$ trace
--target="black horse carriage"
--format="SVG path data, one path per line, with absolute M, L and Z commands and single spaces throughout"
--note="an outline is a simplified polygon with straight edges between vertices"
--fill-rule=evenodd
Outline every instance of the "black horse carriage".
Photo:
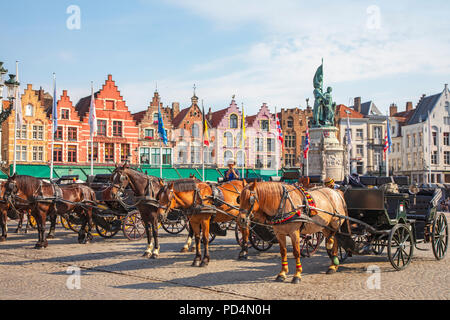
M 425 250 L 416 246 L 420 243 L 431 243 L 434 255 L 437 260 L 443 259 L 446 253 L 448 245 L 448 226 L 445 214 L 439 211 L 444 192 L 439 188 L 410 190 L 400 187 L 397 191 L 391 192 L 382 188 L 351 188 L 345 191 L 344 197 L 347 204 L 349 219 L 343 224 L 342 233 L 337 235 L 340 246 L 340 261 L 346 260 L 347 256 L 372 254 L 381 255 L 387 247 L 388 260 L 396 270 L 401 270 L 407 267 L 411 261 L 414 249 Z

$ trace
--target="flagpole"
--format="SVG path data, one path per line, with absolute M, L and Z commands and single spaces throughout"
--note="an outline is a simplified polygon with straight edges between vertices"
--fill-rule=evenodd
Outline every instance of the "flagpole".
M 91 170 L 91 176 L 95 175 L 94 174 L 94 153 L 93 155 L 94 148 L 93 144 L 94 130 L 91 128 L 90 129 L 91 151 L 91 167 L 90 172 Z M 93 81 L 91 81 L 91 100 L 96 98 L 94 96 L 93 85 Z M 90 108 L 95 107 L 95 104 L 92 100 Z M 90 113 L 92 114 L 93 110 L 90 110 Z M 98 121 L 95 119 L 93 119 L 93 121 Z M 95 124 L 93 124 L 91 123 L 91 126 Z
M 51 133 L 52 131 L 51 138 L 52 136 L 51 143 L 51 153 L 50 176 L 50 180 L 51 182 L 53 178 L 54 162 L 54 142 L 55 126 L 54 128 L 55 120 L 55 115 L 57 118 L 57 114 L 55 112 L 55 108 L 53 108 L 52 113 L 52 128 Z M 57 107 L 56 84 L 56 75 L 57 74 L 53 73 L 53 86 L 54 90 L 53 105 Z
M 432 137 L 431 126 L 431 122 L 430 113 L 428 110 L 428 119 L 429 143 L 429 174 L 428 183 L 431 184 L 431 171 L 432 149 L 432 140 L 431 135 Z
M 279 148 L 276 148 L 276 176 L 279 177 L 279 171 L 278 173 L 279 164 L 278 159 L 280 151 Z M 277 109 L 275 105 L 275 119 L 276 123 L 278 118 L 279 121 L 277 114 Z M 281 149 L 281 146 L 280 147 Z
M 309 149 L 306 155 L 306 177 L 309 177 Z M 306 117 L 306 121 L 308 133 L 309 136 L 309 124 L 308 120 L 309 121 L 308 117 Z M 308 144 L 310 143 L 309 140 L 310 139 L 308 136 Z
M 242 179 L 246 178 L 245 177 L 245 163 L 246 159 L 245 148 L 245 119 L 244 106 L 242 102 L 242 116 L 241 123 L 241 144 L 242 158 L 243 156 L 242 163 Z
M 201 145 L 202 161 L 202 180 L 204 183 L 205 179 L 205 173 L 204 152 L 205 134 L 205 125 L 206 117 L 204 113 L 204 109 L 203 98 L 202 100 L 202 113 L 203 115 L 202 120 L 203 118 L 202 125 L 202 141 Z
M 388 140 L 387 142 L 388 144 L 388 149 L 386 151 L 386 177 L 389 177 L 389 144 L 389 134 L 391 133 L 387 132 L 390 130 L 389 125 L 389 116 L 387 116 L 387 124 L 386 131 L 387 129 L 386 136 Z
M 16 158 L 17 150 L 16 152 L 17 144 L 17 128 L 18 114 L 17 109 L 22 107 L 20 106 L 22 105 L 18 106 L 19 102 L 20 88 L 20 84 L 17 88 L 15 105 L 16 105 L 15 112 L 14 131 L 14 139 L 13 168 L 13 174 L 17 173 L 16 172 Z M 19 78 L 18 65 L 19 61 L 16 61 L 16 77 L 18 84 L 19 82 Z

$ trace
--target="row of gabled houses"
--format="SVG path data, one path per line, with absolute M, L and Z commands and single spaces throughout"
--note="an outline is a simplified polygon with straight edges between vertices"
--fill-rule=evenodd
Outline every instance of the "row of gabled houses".
M 229 159 L 234 159 L 239 167 L 275 170 L 281 166 L 281 144 L 278 139 L 275 113 L 271 113 L 267 104 L 263 104 L 256 115 L 245 116 L 246 133 L 244 147 L 241 142 L 242 124 L 242 108 L 238 107 L 233 97 L 227 107 L 213 112 L 210 107 L 205 115 L 208 126 L 209 146 L 203 146 L 203 157 L 201 152 L 203 141 L 203 114 L 199 104 L 199 99 L 194 93 L 188 107 L 180 109 L 180 102 L 175 102 L 169 107 L 162 104 L 160 94 L 155 90 L 152 100 L 146 110 L 131 114 L 112 76 L 110 74 L 101 89 L 94 94 L 98 133 L 93 138 L 93 158 L 95 166 L 106 166 L 127 161 L 134 165 L 159 166 L 161 162 L 165 166 L 200 166 L 204 158 L 205 166 L 218 167 L 225 167 Z M 2 125 L 1 152 L 2 165 L 5 170 L 12 165 L 15 151 L 16 165 L 47 165 L 51 162 L 52 120 L 52 111 L 53 97 L 42 89 L 36 90 L 29 83 L 21 95 L 22 111 L 24 125 L 16 130 L 16 147 L 14 151 L 14 110 Z M 91 95 L 82 98 L 75 105 L 66 89 L 57 101 L 58 117 L 58 126 L 54 136 L 53 151 L 54 165 L 81 166 L 90 164 L 91 155 L 90 128 L 88 121 L 91 102 Z M 158 134 L 158 107 L 161 112 L 168 139 L 167 145 L 162 144 Z M 2 108 L 9 108 L 9 101 L 4 100 Z

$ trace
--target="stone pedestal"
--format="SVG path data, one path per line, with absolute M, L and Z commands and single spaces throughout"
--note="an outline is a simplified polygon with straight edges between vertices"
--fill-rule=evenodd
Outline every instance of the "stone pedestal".
M 344 148 L 337 138 L 337 127 L 322 127 L 320 128 L 309 128 L 310 140 L 310 147 L 308 163 L 309 165 L 309 175 L 312 176 L 317 175 L 321 176 L 322 180 L 326 179 L 328 177 L 332 178 L 336 181 L 341 181 L 344 179 L 345 169 L 345 162 L 346 164 Z

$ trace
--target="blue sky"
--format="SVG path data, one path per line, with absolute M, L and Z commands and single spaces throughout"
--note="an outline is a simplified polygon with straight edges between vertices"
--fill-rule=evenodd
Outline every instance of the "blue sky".
M 384 112 L 393 101 L 402 109 L 407 101 L 417 102 L 422 93 L 433 94 L 441 91 L 450 80 L 450 20 L 448 16 L 450 5 L 449 1 L 350 1 L 314 1 L 284 0 L 275 1 L 237 0 L 183 0 L 79 1 L 51 0 L 44 1 L 19 0 L 2 3 L 0 58 L 9 70 L 15 72 L 15 60 L 20 60 L 20 81 L 51 91 L 52 72 L 57 73 L 58 90 L 67 89 L 74 102 L 90 93 L 90 81 L 94 81 L 95 89 L 100 88 L 108 74 L 112 74 L 131 111 L 142 111 L 150 102 L 157 81 L 163 104 L 179 101 L 184 108 L 189 105 L 193 84 L 197 85 L 197 95 L 214 110 L 228 106 L 234 93 L 239 104 L 244 103 L 248 114 L 256 112 L 264 101 L 273 108 L 304 107 L 306 97 L 312 105 L 312 79 L 316 69 L 324 57 L 325 86 L 332 86 L 335 102 L 348 105 L 354 96 L 361 96 L 363 101 L 372 100 Z M 70 15 L 66 11 L 70 5 L 78 5 L 82 14 L 80 30 L 69 30 L 65 24 Z

